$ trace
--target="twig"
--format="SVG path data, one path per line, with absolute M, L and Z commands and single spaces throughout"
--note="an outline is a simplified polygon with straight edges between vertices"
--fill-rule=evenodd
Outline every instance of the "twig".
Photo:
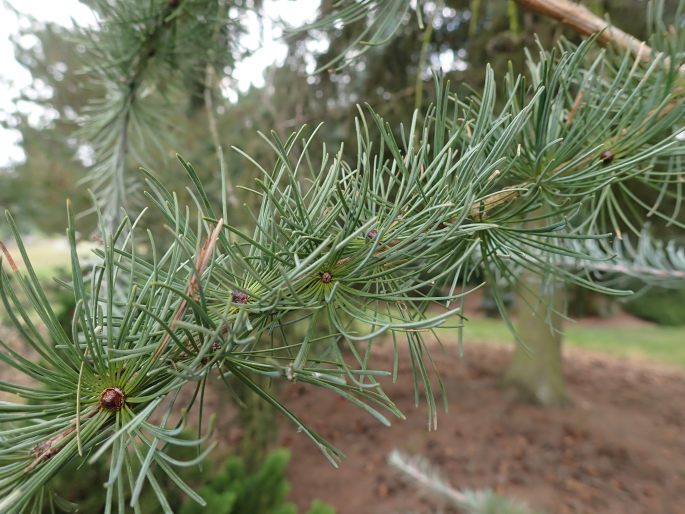
M 647 62 L 651 59 L 653 50 L 641 40 L 609 24 L 582 5 L 573 3 L 568 0 L 515 0 L 519 5 L 543 15 L 554 19 L 571 28 L 583 36 L 589 36 L 599 32 L 598 42 L 606 46 L 613 44 L 629 50 L 642 60 Z
M 7 248 L 1 240 L 0 243 L 0 249 L 4 255 L 8 262 L 13 272 L 18 272 L 18 268 Z
M 597 41 L 604 46 L 616 46 L 629 51 L 642 61 L 647 62 L 654 58 L 655 51 L 644 42 L 630 34 L 612 25 L 583 6 L 567 0 L 514 0 L 520 5 L 525 8 L 556 20 L 584 36 L 598 34 Z M 679 69 L 680 74 L 685 74 L 685 63 Z
M 74 425 L 70 425 L 55 435 L 51 437 L 42 443 L 39 444 L 33 449 L 34 459 L 23 471 L 25 473 L 30 473 L 43 462 L 51 458 L 63 449 L 62 441 L 79 427 L 79 421 L 78 416 L 69 421 L 77 423 Z M 95 409 L 87 415 L 85 419 L 92 419 L 99 411 L 99 409 Z
M 574 117 L 580 106 L 583 98 L 583 90 L 581 89 L 578 93 L 576 97 L 573 105 L 566 119 L 566 123 L 570 125 L 573 121 Z
M 34 452 L 35 459 L 24 469 L 24 473 L 30 473 L 39 465 L 44 461 L 49 459 L 59 452 L 62 448 L 58 445 L 77 428 L 73 425 L 71 425 L 64 430 L 53 436 L 44 442 L 35 447 Z
M 210 234 L 198 254 L 196 265 L 196 271 L 190 279 L 186 291 L 187 296 L 192 297 L 196 292 L 198 285 L 198 278 L 206 269 L 209 263 L 219 236 L 223 228 L 224 222 L 223 218 L 218 220 L 216 226 Z M 171 321 L 170 328 L 173 329 L 174 325 L 181 319 L 187 307 L 187 301 L 184 297 Z M 168 331 L 153 356 L 153 360 L 158 358 L 163 352 L 171 337 Z

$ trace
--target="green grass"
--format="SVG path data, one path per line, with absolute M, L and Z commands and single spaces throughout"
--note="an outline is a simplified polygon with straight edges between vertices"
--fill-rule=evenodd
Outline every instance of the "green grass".
M 607 326 L 591 326 L 580 322 L 570 322 L 566 324 L 564 342 L 570 346 L 626 357 L 646 359 L 678 366 L 685 368 L 685 326 L 669 327 L 654 325 L 638 326 L 634 325 L 626 326 L 615 325 Z M 464 341 L 482 341 L 510 343 L 514 340 L 503 321 L 495 319 L 475 318 L 466 322 L 464 330 Z M 441 336 L 447 334 L 444 329 L 439 331 Z M 454 334 L 454 328 L 449 332 Z

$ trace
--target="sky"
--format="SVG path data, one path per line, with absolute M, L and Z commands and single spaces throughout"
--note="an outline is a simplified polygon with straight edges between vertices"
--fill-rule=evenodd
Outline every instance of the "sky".
M 14 111 L 14 100 L 21 89 L 31 84 L 31 75 L 14 59 L 13 46 L 11 39 L 28 21 L 17 17 L 11 8 L 31 16 L 41 22 L 52 22 L 67 26 L 92 24 L 96 21 L 91 11 L 77 0 L 0 0 L 0 86 L 0 117 L 3 111 Z M 240 90 L 244 91 L 252 84 L 259 86 L 263 85 L 263 72 L 270 64 L 281 63 L 285 59 L 287 48 L 282 41 L 282 32 L 275 20 L 281 20 L 290 25 L 300 25 L 314 19 L 321 0 L 299 0 L 295 2 L 283 0 L 265 0 L 264 5 L 264 12 L 268 13 L 270 19 L 262 20 L 262 31 L 255 15 L 246 20 L 250 31 L 241 42 L 255 53 L 237 65 L 234 78 Z M 0 129 L 0 167 L 23 160 L 24 155 L 20 145 L 20 137 L 17 131 Z M 34 44 L 30 36 L 19 41 L 24 46 Z M 238 96 L 229 88 L 224 88 L 230 100 Z M 30 112 L 38 118 L 44 113 Z
M 67 26 L 72 26 L 75 19 L 76 23 L 93 23 L 94 20 L 90 10 L 75 0 L 6 0 L 0 3 L 0 67 L 0 112 L 14 110 L 13 100 L 21 88 L 28 86 L 31 81 L 31 76 L 14 58 L 13 46 L 11 39 L 27 21 L 18 19 L 12 8 L 24 13 L 34 16 L 37 20 L 46 22 L 51 21 Z M 20 139 L 18 132 L 9 130 L 0 129 L 0 166 L 5 165 L 23 158 L 23 151 L 19 145 Z M 32 45 L 31 38 L 26 38 L 20 42 L 25 45 Z

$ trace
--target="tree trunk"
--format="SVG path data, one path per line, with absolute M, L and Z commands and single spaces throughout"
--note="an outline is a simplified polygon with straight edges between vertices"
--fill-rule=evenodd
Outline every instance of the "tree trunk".
M 545 406 L 560 406 L 567 402 L 565 382 L 563 377 L 561 348 L 562 340 L 562 317 L 559 313 L 563 306 L 563 285 L 555 284 L 551 289 L 548 284 L 544 286 L 540 277 L 528 271 L 521 274 L 521 283 L 517 300 L 515 325 L 519 335 L 525 345 L 517 344 L 510 366 L 504 377 L 505 384 L 514 388 L 523 399 Z

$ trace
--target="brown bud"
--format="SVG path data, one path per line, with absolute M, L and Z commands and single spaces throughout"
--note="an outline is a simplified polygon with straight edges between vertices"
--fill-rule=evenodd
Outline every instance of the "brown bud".
M 100 403 L 101 408 L 109 411 L 116 412 L 120 410 L 124 406 L 125 400 L 125 393 L 118 387 L 110 387 L 101 392 Z
M 332 281 L 332 274 L 328 272 L 324 272 L 320 274 L 320 278 L 321 282 L 328 284 L 329 283 Z
M 372 229 L 367 233 L 367 237 L 370 239 L 375 240 L 378 235 L 378 230 L 374 229 Z
M 211 346 L 211 350 L 214 352 L 218 352 L 222 349 L 222 345 L 218 341 L 214 341 Z M 207 364 L 208 361 L 209 363 L 209 359 L 210 358 L 206 357 L 202 359 L 202 364 Z
M 232 299 L 233 303 L 235 303 L 244 304 L 248 302 L 249 296 L 246 292 L 239 290 L 234 290 L 232 293 Z
M 601 160 L 603 164 L 609 164 L 613 161 L 614 157 L 614 153 L 610 150 L 605 150 L 607 151 L 602 152 L 600 156 L 600 160 Z

